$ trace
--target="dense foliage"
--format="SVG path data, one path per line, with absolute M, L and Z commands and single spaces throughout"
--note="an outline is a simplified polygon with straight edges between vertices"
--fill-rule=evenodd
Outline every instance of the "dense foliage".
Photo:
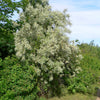
M 70 44 L 69 41 L 68 37 L 64 35 L 65 32 L 69 33 L 70 32 L 68 28 L 66 26 L 70 25 L 69 15 L 65 13 L 67 12 L 64 9 L 63 13 L 58 11 L 52 11 L 50 6 L 48 5 L 47 4 L 46 0 L 43 0 L 42 2 L 45 6 L 39 5 L 41 4 L 36 4 L 36 7 L 31 6 L 31 4 L 29 4 L 25 11 L 20 15 L 20 20 L 22 20 L 24 22 L 22 27 L 18 32 L 14 33 L 15 37 L 15 45 L 16 55 L 23 63 L 28 62 L 28 64 L 35 64 L 35 70 L 39 78 L 41 84 L 42 82 L 46 85 L 50 84 L 49 83 L 53 84 L 54 80 L 58 81 L 59 77 L 66 75 L 67 77 L 72 76 L 79 72 L 80 68 L 79 67 L 79 63 L 82 57 L 80 54 L 80 51 L 78 47 L 73 44 Z M 66 69 L 66 73 L 64 73 L 65 71 Z
M 19 4 L 19 2 L 15 2 L 11 0 L 0 0 L 0 57 L 4 59 L 6 57 L 10 55 L 14 54 L 14 40 L 13 31 L 14 33 L 17 29 L 18 28 L 14 28 L 13 25 L 11 18 L 14 13 L 14 11 L 20 11 L 18 10 Z
M 82 52 L 83 58 L 81 62 L 81 64 L 82 72 L 81 72 L 74 77 L 75 78 L 67 79 L 65 77 L 65 82 L 68 87 L 68 90 L 73 93 L 79 92 L 92 94 L 96 94 L 97 88 L 99 88 L 100 76 L 100 58 L 99 54 L 100 48 L 99 46 L 95 46 L 92 40 L 90 43 L 91 44 L 83 43 L 77 45 L 80 47 L 80 48 Z
M 53 11 L 47 0 L 20 0 L 20 2 L 18 2 L 10 0 L 1 0 L 0 3 L 0 59 L 0 100 L 39 100 L 43 99 L 41 96 L 49 97 L 50 96 L 60 95 L 62 91 L 63 87 L 71 93 L 75 93 L 77 92 L 94 94 L 96 93 L 95 89 L 100 87 L 97 85 L 100 81 L 100 72 L 99 74 L 100 68 L 100 48 L 99 46 L 95 46 L 93 41 L 90 42 L 90 44 L 85 43 L 77 44 L 77 46 L 72 42 L 71 44 L 68 37 L 65 33 L 70 33 L 70 31 L 67 27 L 71 25 L 69 18 L 69 13 L 68 15 L 65 9 L 63 12 L 57 11 Z M 23 11 L 20 15 L 20 19 L 14 22 L 11 18 L 14 12 L 15 11 L 19 11 L 18 7 L 23 9 Z M 16 55 L 12 55 L 16 52 Z M 41 97 L 41 99 L 38 98 Z
M 19 12 L 19 8 L 21 8 L 24 12 L 25 10 L 25 9 L 30 2 L 35 8 L 36 3 L 38 3 L 42 4 L 41 0 L 20 0 L 19 2 L 16 0 L 0 0 L 0 57 L 4 59 L 6 57 L 10 55 L 10 56 L 15 53 L 14 48 L 15 47 L 14 42 L 14 38 L 13 33 L 21 27 L 22 23 L 20 20 L 17 20 L 16 23 L 20 23 L 19 27 L 12 27 L 14 26 L 13 24 L 13 20 L 11 19 L 14 14 L 14 12 L 18 12 L 17 13 Z
M 0 71 L 0 100 L 21 100 L 19 99 L 24 100 L 22 99 L 27 100 L 32 100 L 36 98 L 37 98 L 38 87 L 37 82 L 36 74 L 34 70 L 34 65 L 28 66 L 30 65 L 24 65 L 24 66 L 20 63 L 19 62 L 17 58 L 15 57 L 7 57 L 2 61 L 0 63 L 0 67 L 1 65 L 3 69 L 1 70 Z
M 29 3 L 34 7 L 36 7 L 36 4 L 41 4 L 44 8 L 45 4 L 48 5 L 48 0 L 21 0 L 21 2 L 20 3 L 23 10 L 24 12 L 26 8 Z M 45 3 L 46 4 L 43 3 L 44 1 Z

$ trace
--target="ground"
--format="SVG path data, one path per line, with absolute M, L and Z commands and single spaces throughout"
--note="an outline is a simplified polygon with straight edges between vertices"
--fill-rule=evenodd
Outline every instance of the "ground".
M 88 95 L 78 94 L 68 95 L 67 93 L 67 95 L 60 98 L 56 97 L 49 99 L 47 100 L 100 100 L 100 98 L 97 99 L 97 96 Z

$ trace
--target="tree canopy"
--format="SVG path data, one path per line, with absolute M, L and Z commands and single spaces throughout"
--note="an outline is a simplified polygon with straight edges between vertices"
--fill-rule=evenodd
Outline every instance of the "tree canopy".
M 66 13 L 66 10 L 63 11 L 63 12 L 51 10 L 51 6 L 48 5 L 46 0 L 42 0 L 43 4 L 45 4 L 45 6 L 41 6 L 43 5 L 37 3 L 35 7 L 30 4 L 29 4 L 25 10 L 20 16 L 20 20 L 24 22 L 21 29 L 18 32 L 14 33 L 15 37 L 15 46 L 16 56 L 23 62 L 28 62 L 30 65 L 35 64 L 36 67 L 35 68 L 37 75 L 38 75 L 42 78 L 44 83 L 51 81 L 55 78 L 55 75 L 57 75 L 57 77 L 65 75 L 64 74 L 64 70 L 66 70 L 69 72 L 69 76 L 72 75 L 73 75 L 79 71 L 78 69 L 79 65 L 79 61 L 81 58 L 80 51 L 78 47 L 73 44 L 71 45 L 68 38 L 65 34 L 66 33 L 70 33 L 70 30 L 65 26 L 71 25 L 69 18 L 69 14 Z
M 11 19 L 12 15 L 13 17 L 14 11 L 20 11 L 18 10 L 19 4 L 19 2 L 15 2 L 11 0 L 0 0 L 0 56 L 1 58 L 5 58 L 7 56 L 12 54 L 13 52 L 14 54 L 14 45 L 13 32 L 16 31 L 16 28 L 13 27 L 13 24 Z

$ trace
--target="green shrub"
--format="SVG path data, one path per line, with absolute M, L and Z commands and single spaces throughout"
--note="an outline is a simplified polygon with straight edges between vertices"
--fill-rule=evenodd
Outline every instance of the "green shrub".
M 65 85 L 66 85 L 69 92 L 72 93 L 80 92 L 83 93 L 96 94 L 95 86 L 96 87 L 98 87 L 97 83 L 100 82 L 99 75 L 100 77 L 100 58 L 98 54 L 99 54 L 100 48 L 100 47 L 96 47 L 95 45 L 91 45 L 84 43 L 83 43 L 79 45 L 80 48 L 82 52 L 81 52 L 83 56 L 83 59 L 82 59 L 80 64 L 82 71 L 78 74 L 73 77 L 69 78 L 66 78 L 70 76 L 68 76 L 64 77 L 64 79 Z M 66 71 L 65 69 L 65 73 L 67 73 Z
M 96 74 L 94 74 L 90 71 L 84 69 L 83 71 L 78 74 L 74 77 L 67 79 L 66 77 L 66 84 L 68 87 L 68 91 L 71 93 L 77 93 L 75 92 L 84 93 L 88 93 L 89 89 L 90 89 L 91 85 L 95 84 L 97 82 L 97 78 Z M 92 92 L 91 90 L 90 95 Z
M 18 61 L 15 57 L 9 58 L 11 57 L 7 57 L 2 63 L 3 68 L 4 69 L 0 70 L 0 73 L 2 73 L 0 80 L 0 100 L 14 100 L 14 99 L 16 100 L 16 98 L 21 98 L 23 100 L 35 100 L 33 99 L 37 98 L 38 87 L 37 86 L 37 79 L 34 69 L 34 65 L 28 66 L 30 65 L 24 65 L 24 66 L 17 62 Z

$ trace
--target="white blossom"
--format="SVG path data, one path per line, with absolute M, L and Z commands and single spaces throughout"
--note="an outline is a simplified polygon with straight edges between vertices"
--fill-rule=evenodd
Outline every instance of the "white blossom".
M 34 7 L 29 4 L 24 13 L 23 11 L 20 16 L 20 20 L 24 21 L 23 25 L 22 26 L 18 32 L 14 33 L 15 39 L 15 46 L 16 56 L 22 60 L 23 61 L 28 61 L 34 64 L 35 62 L 35 70 L 38 76 L 41 76 L 42 79 L 47 81 L 44 76 L 48 76 L 49 80 L 49 81 L 53 81 L 54 78 L 53 75 L 56 74 L 61 77 L 63 76 L 64 70 L 68 70 L 67 71 L 71 70 L 72 67 L 73 71 L 77 71 L 78 62 L 80 62 L 80 60 L 82 57 L 80 54 L 79 48 L 73 44 L 71 44 L 69 43 L 69 39 L 65 33 L 70 33 L 70 30 L 65 26 L 70 25 L 71 25 L 68 14 L 64 13 L 67 11 L 64 11 L 63 13 L 59 11 L 53 11 L 49 5 L 46 5 L 47 1 L 48 0 L 42 0 L 42 2 L 45 6 L 43 7 L 42 5 L 38 4 L 36 4 L 36 7 Z M 70 69 L 69 65 L 73 65 Z M 48 75 L 43 75 L 46 74 Z M 74 73 L 75 75 L 75 72 Z

